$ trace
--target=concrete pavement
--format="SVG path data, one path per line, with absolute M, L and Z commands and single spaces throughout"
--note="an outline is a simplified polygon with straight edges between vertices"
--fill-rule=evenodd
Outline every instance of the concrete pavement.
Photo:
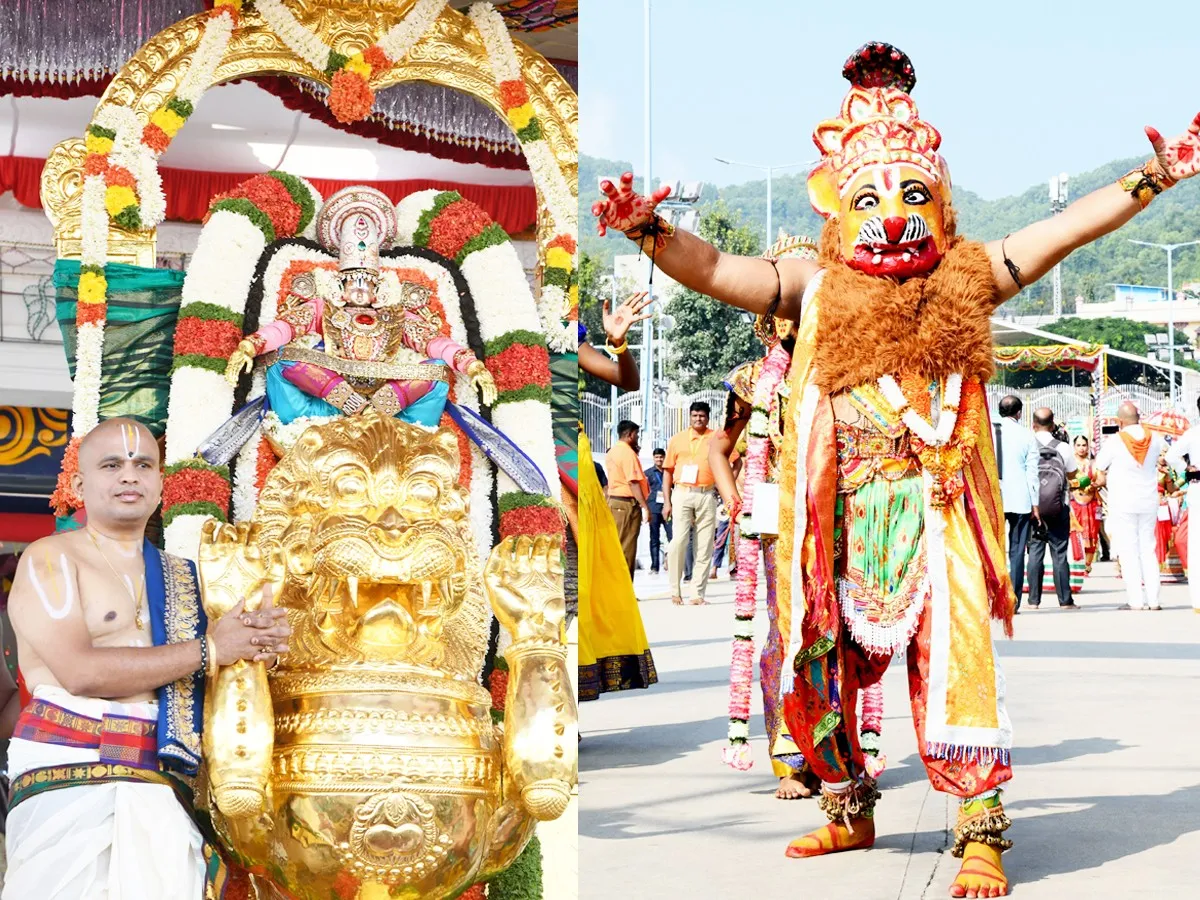
M 725 739 L 733 588 L 725 578 L 709 586 L 710 607 L 672 607 L 664 577 L 646 578 L 639 573 L 637 589 L 660 680 L 652 689 L 605 696 L 581 707 L 580 898 L 746 897 L 824 900 L 910 900 L 945 897 L 959 862 L 945 853 L 956 810 L 955 800 L 930 790 L 916 750 L 903 667 L 894 663 L 885 677 L 884 751 L 890 764 L 882 777 L 875 848 L 802 861 L 784 858 L 786 842 L 826 821 L 813 800 L 776 801 L 763 732 L 759 689 L 751 725 L 755 764 L 748 774 L 728 769 L 719 758 Z M 1014 778 L 1005 795 L 1016 846 L 1004 857 L 1014 896 L 1023 899 L 1194 896 L 1200 848 L 1200 617 L 1190 610 L 1186 585 L 1164 585 L 1162 612 L 1117 612 L 1124 596 L 1111 564 L 1098 564 L 1078 600 L 1084 611 L 1067 613 L 1045 605 L 1015 619 L 1016 640 L 998 639 L 1015 733 Z M 760 603 L 758 647 L 767 621 Z

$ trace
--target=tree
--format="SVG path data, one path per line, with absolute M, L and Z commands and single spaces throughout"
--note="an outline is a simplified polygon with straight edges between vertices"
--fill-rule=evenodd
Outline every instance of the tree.
M 587 329 L 588 342 L 603 343 L 604 333 L 602 320 L 603 310 L 603 301 L 608 298 L 612 274 L 605 271 L 596 257 L 585 251 L 581 253 L 578 281 L 579 285 L 579 320 Z M 609 395 L 610 387 L 607 383 L 585 372 L 580 368 L 580 390 L 605 397 Z
M 762 355 L 764 349 L 754 334 L 746 313 L 701 294 L 681 287 L 676 290 L 666 307 L 677 323 L 671 334 L 667 370 L 671 378 L 686 392 L 720 387 L 726 374 L 736 366 Z M 718 201 L 703 211 L 698 234 L 722 251 L 745 256 L 757 256 L 762 252 L 757 228 L 745 224 L 740 213 L 731 211 L 723 201 Z

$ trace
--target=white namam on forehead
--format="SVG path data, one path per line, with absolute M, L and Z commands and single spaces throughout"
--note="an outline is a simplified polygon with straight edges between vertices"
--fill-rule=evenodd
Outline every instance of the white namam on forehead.
M 131 459 L 136 457 L 140 451 L 140 445 L 141 429 L 129 423 L 121 423 L 121 430 L 123 446 L 126 457 Z

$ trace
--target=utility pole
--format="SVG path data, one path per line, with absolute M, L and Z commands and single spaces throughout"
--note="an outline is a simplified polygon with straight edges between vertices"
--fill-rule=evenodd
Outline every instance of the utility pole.
M 1062 212 L 1067 206 L 1069 174 L 1065 173 L 1050 178 L 1049 185 L 1049 194 L 1052 214 L 1056 215 Z M 1063 316 L 1063 305 L 1060 263 L 1055 265 L 1052 271 L 1053 313 L 1056 320 Z

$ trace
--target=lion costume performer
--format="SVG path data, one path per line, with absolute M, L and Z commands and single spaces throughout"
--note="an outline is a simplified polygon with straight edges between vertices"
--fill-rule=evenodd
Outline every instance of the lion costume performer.
M 887 44 L 870 43 L 849 58 L 843 73 L 852 84 L 837 118 L 818 125 L 813 137 L 824 158 L 808 177 L 810 200 L 826 220 L 818 260 L 745 258 L 722 253 L 693 235 L 675 231 L 654 213 L 668 188 L 646 197 L 634 193 L 628 172 L 593 208 L 601 229 L 618 228 L 654 256 L 656 265 L 687 287 L 739 307 L 796 320 L 799 331 L 788 377 L 789 397 L 782 461 L 777 559 L 779 603 L 791 605 L 783 705 L 790 734 L 823 782 L 821 804 L 831 823 L 792 842 L 787 855 L 801 857 L 872 846 L 876 787 L 867 771 L 856 720 L 857 696 L 881 677 L 894 653 L 907 649 L 910 695 L 921 755 L 933 787 L 962 798 L 952 851 L 965 861 L 949 892 L 955 897 L 993 897 L 1008 893 L 1000 852 L 1010 846 L 998 788 L 1010 778 L 1011 727 L 988 619 L 1000 619 L 1010 633 L 1014 599 L 1007 572 L 997 470 L 983 385 L 992 376 L 991 312 L 1079 247 L 1123 225 L 1165 189 L 1200 170 L 1200 115 L 1181 136 L 1168 140 L 1148 126 L 1154 157 L 1118 181 L 1075 202 L 1062 214 L 985 245 L 956 236 L 950 177 L 936 128 L 921 119 L 911 95 L 916 80 L 908 57 Z

